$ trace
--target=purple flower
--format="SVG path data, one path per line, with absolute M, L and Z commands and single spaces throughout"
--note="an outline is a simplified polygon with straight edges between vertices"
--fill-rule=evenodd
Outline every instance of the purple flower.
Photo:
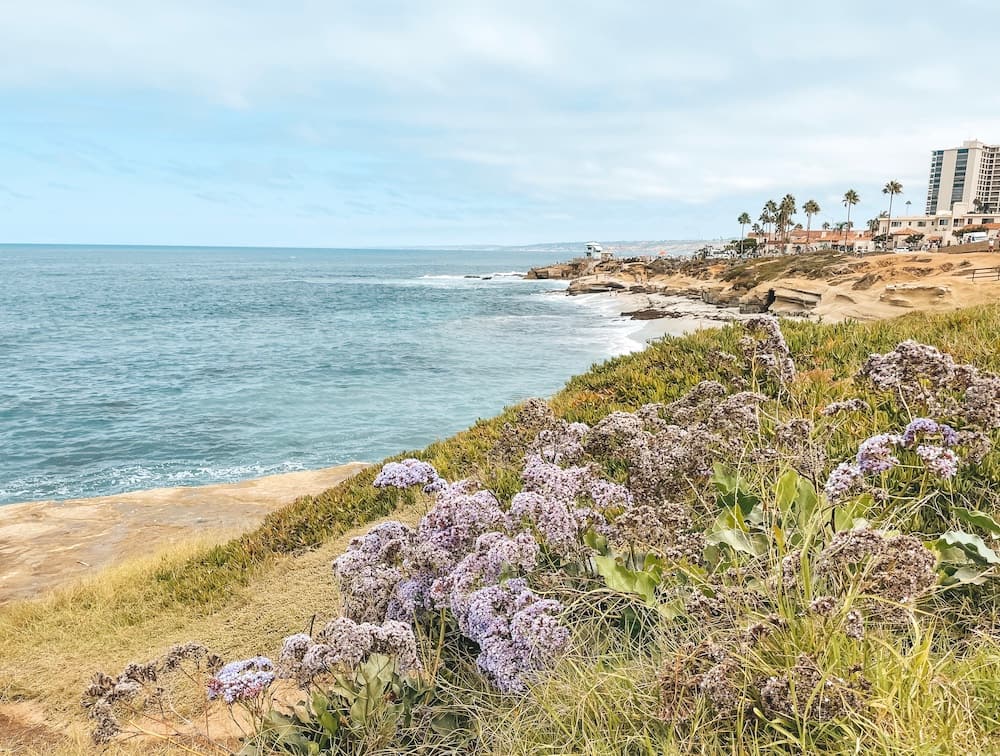
M 382 469 L 373 482 L 373 486 L 377 488 L 389 487 L 406 488 L 416 485 L 424 486 L 424 492 L 431 493 L 438 491 L 445 484 L 432 465 L 426 462 L 412 458 L 408 458 L 398 462 L 389 462 Z
M 919 436 L 930 434 L 940 434 L 944 446 L 950 447 L 958 444 L 958 434 L 949 426 L 929 418 L 924 417 L 912 420 L 906 427 L 902 436 L 902 444 L 907 447 L 913 447 Z
M 459 620 L 462 633 L 477 643 L 481 649 L 476 663 L 490 678 L 499 689 L 505 692 L 523 692 L 534 673 L 547 667 L 565 650 L 570 638 L 569 630 L 558 621 L 563 606 L 554 600 L 542 599 L 529 589 L 523 579 L 512 579 L 502 584 L 485 587 L 470 594 L 467 611 Z
M 857 465 L 849 462 L 842 462 L 832 471 L 824 487 L 824 491 L 828 499 L 833 502 L 839 501 L 847 496 L 863 477 L 863 473 Z
M 862 442 L 857 453 L 857 465 L 862 472 L 868 474 L 888 471 L 899 463 L 898 458 L 894 456 L 893 450 L 901 444 L 901 437 L 895 434 L 878 434 Z
M 275 678 L 274 666 L 270 660 L 265 657 L 257 657 L 249 659 L 231 662 L 222 667 L 208 682 L 207 691 L 209 700 L 220 698 L 228 705 L 257 698 L 272 684 Z
M 919 445 L 916 450 L 916 454 L 924 463 L 928 470 L 938 477 L 948 479 L 953 477 L 957 472 L 959 464 L 959 458 L 952 450 L 938 446 L 928 445 Z
M 422 519 L 418 527 L 418 539 L 450 554 L 456 560 L 471 549 L 480 535 L 488 531 L 508 529 L 508 519 L 498 500 L 490 491 L 476 490 L 470 481 L 460 481 L 443 488 L 437 497 L 434 505 Z

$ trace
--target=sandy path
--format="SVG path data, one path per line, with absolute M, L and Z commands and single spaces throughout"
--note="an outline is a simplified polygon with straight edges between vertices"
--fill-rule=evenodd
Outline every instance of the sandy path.
M 364 463 L 353 463 L 329 468 L 281 474 L 229 484 L 154 489 L 107 497 L 0 505 L 0 604 L 15 599 L 31 597 L 75 579 L 91 576 L 102 568 L 194 538 L 213 538 L 223 540 L 259 525 L 265 515 L 305 494 L 316 494 L 343 481 L 365 467 Z

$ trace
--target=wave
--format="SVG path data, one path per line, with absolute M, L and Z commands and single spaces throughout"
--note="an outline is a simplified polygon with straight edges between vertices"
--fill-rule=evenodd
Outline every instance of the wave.
M 303 471 L 311 468 L 298 462 L 287 460 L 276 464 L 252 464 L 225 466 L 173 466 L 169 463 L 149 465 L 129 465 L 93 471 L 70 484 L 53 480 L 52 476 L 35 475 L 13 480 L 0 489 L 0 507 L 7 503 L 23 501 L 57 500 L 71 498 L 86 498 L 117 495 L 137 490 L 147 490 L 157 488 L 228 483 L 286 473 Z

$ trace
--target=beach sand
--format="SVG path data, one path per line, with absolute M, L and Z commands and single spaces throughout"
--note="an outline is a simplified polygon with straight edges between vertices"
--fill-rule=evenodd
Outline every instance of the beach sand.
M 281 474 L 234 483 L 189 487 L 161 488 L 118 495 L 62 501 L 44 501 L 0 506 L 0 603 L 36 596 L 47 590 L 97 573 L 100 569 L 195 538 L 222 541 L 257 526 L 268 513 L 306 494 L 317 494 L 345 480 L 367 466 L 363 463 L 351 463 L 329 468 Z

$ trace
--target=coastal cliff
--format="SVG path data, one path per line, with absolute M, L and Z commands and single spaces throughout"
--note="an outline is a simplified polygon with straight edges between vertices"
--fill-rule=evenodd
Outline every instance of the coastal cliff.
M 722 308 L 736 308 L 743 314 L 767 312 L 786 316 L 821 317 L 826 320 L 875 320 L 901 314 L 907 310 L 946 311 L 969 305 L 993 302 L 1000 298 L 1000 255 L 978 251 L 966 253 L 929 252 L 873 255 L 861 258 L 837 252 L 823 252 L 748 260 L 702 260 L 667 258 L 594 261 L 584 258 L 531 270 L 527 277 L 569 279 L 568 294 L 623 292 L 646 295 L 650 304 L 645 310 L 656 310 L 658 302 L 665 316 L 670 314 L 669 303 L 662 298 L 685 298 Z

